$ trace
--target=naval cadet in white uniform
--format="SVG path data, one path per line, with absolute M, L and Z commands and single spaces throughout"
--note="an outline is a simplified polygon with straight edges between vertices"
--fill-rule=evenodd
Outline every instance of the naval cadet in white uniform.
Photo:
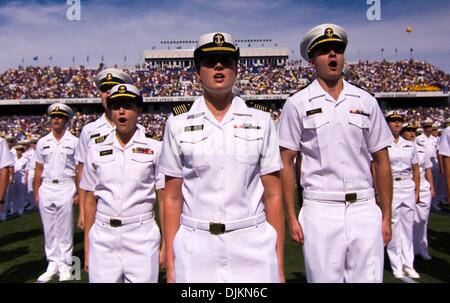
M 391 145 L 388 149 L 394 183 L 393 188 L 392 217 L 392 238 L 387 247 L 387 251 L 394 277 L 403 279 L 405 274 L 411 278 L 421 278 L 414 268 L 413 229 L 416 205 L 419 201 L 420 195 L 420 178 L 419 161 L 416 148 L 413 142 L 403 139 L 400 134 L 404 120 L 404 115 L 397 111 L 390 111 L 386 114 L 386 118 L 394 138 Z
M 442 132 L 439 147 L 439 155 L 442 156 L 442 160 L 443 174 L 445 178 L 446 183 L 445 183 L 447 190 L 447 202 L 449 207 L 450 205 L 450 117 L 446 119 L 446 127 Z
M 281 166 L 275 127 L 269 113 L 248 107 L 241 97 L 233 95 L 232 88 L 236 80 L 239 51 L 231 35 L 224 33 L 208 33 L 200 37 L 194 53 L 196 72 L 204 91 L 202 97 L 196 99 L 189 110 L 184 105 L 174 109 L 176 115 L 170 117 L 166 125 L 161 158 L 161 170 L 166 176 L 165 225 L 164 231 L 167 251 L 167 282 L 284 282 L 283 255 L 284 230 L 279 173 Z
M 36 209 L 34 203 L 34 195 L 33 184 L 35 168 L 35 156 L 34 156 L 36 148 L 37 140 L 38 142 L 39 138 L 35 136 L 34 136 L 29 140 L 30 146 L 26 153 L 25 152 L 26 156 L 29 160 L 27 164 L 26 171 L 27 188 L 26 199 L 26 204 L 29 206 L 25 209 L 27 210 L 32 210 Z
M 11 186 L 11 199 L 13 202 L 12 208 L 13 208 L 12 214 L 19 215 L 19 216 L 23 215 L 25 205 L 26 189 L 26 170 L 29 160 L 24 154 L 25 150 L 25 146 L 19 144 L 14 147 L 16 151 L 16 157 L 14 165 L 14 171 L 13 178 Z
M 75 148 L 78 143 L 78 138 L 71 134 L 67 128 L 68 123 L 74 114 L 72 109 L 68 105 L 61 103 L 54 103 L 48 107 L 47 113 L 50 117 L 51 127 L 51 132 L 38 141 L 35 153 L 34 202 L 39 209 L 44 230 L 45 246 L 45 251 L 48 264 L 47 270 L 38 278 L 38 282 L 47 282 L 59 273 L 59 281 L 67 281 L 71 279 L 70 267 L 72 263 L 73 237 L 73 204 L 76 193 L 75 176 L 75 163 L 74 154 Z
M 439 165 L 437 155 L 437 138 L 432 135 L 433 125 L 433 119 L 427 118 L 422 122 L 423 132 L 421 135 L 417 136 L 416 141 L 422 145 L 427 149 L 427 153 L 431 155 L 431 161 L 433 165 L 432 170 L 435 187 L 439 184 Z M 437 196 L 434 196 L 431 201 L 431 209 L 436 211 L 440 211 L 438 204 L 439 202 Z
M 392 142 L 392 136 L 376 100 L 368 93 L 344 80 L 342 74 L 345 59 L 344 54 L 347 44 L 347 34 L 343 28 L 334 24 L 321 24 L 306 32 L 300 46 L 302 57 L 315 67 L 316 79 L 308 86 L 287 99 L 282 111 L 279 131 L 281 155 L 284 167 L 281 173 L 286 214 L 292 240 L 303 245 L 307 282 L 382 282 L 384 253 L 383 247 L 391 238 L 391 214 L 392 184 L 391 173 L 387 148 Z M 298 152 L 301 152 L 301 185 L 303 189 L 303 202 L 298 219 L 296 214 L 293 163 Z M 379 207 L 376 202 L 370 167 L 370 154 L 376 163 Z
M 107 100 L 107 105 L 111 115 L 111 120 L 117 127 L 106 137 L 99 137 L 103 142 L 90 146 L 80 185 L 86 191 L 85 216 L 85 241 L 89 248 L 88 257 L 89 281 L 94 283 L 103 282 L 115 283 L 124 282 L 154 283 L 158 281 L 160 253 L 160 230 L 154 218 L 154 206 L 156 202 L 156 192 L 161 193 L 164 187 L 164 176 L 158 172 L 158 164 L 162 143 L 149 137 L 137 124 L 138 117 L 142 112 L 143 100 L 138 89 L 131 84 L 120 84 L 113 87 Z
M 14 165 L 14 160 L 12 155 L 9 151 L 8 143 L 2 138 L 0 138 L 0 216 L 0 222 L 6 219 L 6 211 L 3 218 L 3 206 L 5 202 L 5 196 L 7 188 L 9 181 L 9 166 Z
M 404 123 L 402 128 L 401 135 L 404 139 L 409 141 L 414 142 L 418 157 L 419 162 L 420 180 L 420 194 L 419 201 L 415 206 L 415 214 L 413 230 L 413 240 L 414 254 L 419 255 L 425 260 L 431 260 L 432 258 L 429 254 L 428 247 L 427 231 L 431 200 L 435 193 L 432 172 L 431 170 L 432 166 L 429 153 L 428 155 L 426 148 L 419 143 L 415 141 L 415 134 L 417 127 L 411 123 Z
M 86 161 L 87 153 L 90 145 L 95 143 L 97 138 L 109 135 L 115 127 L 111 120 L 110 113 L 107 107 L 107 98 L 112 87 L 118 84 L 132 84 L 133 80 L 128 74 L 121 70 L 113 68 L 110 68 L 100 71 L 95 78 L 95 86 L 99 89 L 102 105 L 104 109 L 104 113 L 96 120 L 83 126 L 82 130 L 80 134 L 79 143 L 75 151 L 75 159 L 77 162 L 77 185 L 79 185 L 83 170 L 83 166 Z M 84 228 L 84 203 L 85 191 L 78 187 L 79 195 L 79 216 L 77 225 L 82 231 Z M 85 265 L 85 270 L 87 270 L 87 262 Z M 87 252 L 87 247 L 85 247 L 85 251 Z

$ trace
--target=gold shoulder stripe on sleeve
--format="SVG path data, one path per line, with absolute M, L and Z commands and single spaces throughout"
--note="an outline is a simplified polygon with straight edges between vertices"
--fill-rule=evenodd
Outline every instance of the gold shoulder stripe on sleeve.
M 176 116 L 181 114 L 184 113 L 188 112 L 192 105 L 192 103 L 184 103 L 173 107 L 172 110 L 173 115 Z

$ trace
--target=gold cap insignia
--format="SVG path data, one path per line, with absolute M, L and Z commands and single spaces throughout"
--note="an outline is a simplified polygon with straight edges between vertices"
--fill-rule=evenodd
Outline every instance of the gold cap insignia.
M 218 46 L 222 46 L 225 41 L 225 39 L 223 35 L 218 33 L 219 34 L 215 34 L 213 38 L 213 42 Z
M 56 106 L 53 111 L 60 111 L 59 106 Z
M 118 90 L 119 93 L 125 93 L 127 91 L 126 86 L 123 85 L 119 87 Z
M 110 81 L 110 79 L 111 81 L 113 77 L 111 73 L 108 73 L 106 76 L 106 80 Z
M 332 37 L 334 33 L 332 28 L 326 28 L 324 34 L 329 38 L 331 38 Z

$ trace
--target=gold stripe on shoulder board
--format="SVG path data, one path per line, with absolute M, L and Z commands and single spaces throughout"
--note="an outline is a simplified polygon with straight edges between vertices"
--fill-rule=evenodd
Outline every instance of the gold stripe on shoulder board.
M 175 106 L 172 108 L 172 112 L 174 116 L 180 115 L 180 114 L 188 112 L 192 105 L 192 103 L 185 103 L 183 104 L 182 104 Z

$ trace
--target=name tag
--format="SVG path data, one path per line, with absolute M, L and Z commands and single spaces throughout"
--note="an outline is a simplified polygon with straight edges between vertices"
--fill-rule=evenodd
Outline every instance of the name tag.
M 187 126 L 184 128 L 184 132 L 189 132 L 203 130 L 204 126 L 205 125 L 194 125 L 190 126 Z
M 113 150 L 112 149 L 108 150 L 100 151 L 100 156 L 104 156 L 113 154 Z
M 100 133 L 96 133 L 98 134 L 94 134 L 89 137 L 92 139 L 100 136 Z
M 320 113 L 322 113 L 322 108 L 315 108 L 317 109 L 313 109 L 306 112 L 306 115 L 309 116 Z
M 50 148 L 50 146 L 44 146 L 42 149 L 44 150 Z

